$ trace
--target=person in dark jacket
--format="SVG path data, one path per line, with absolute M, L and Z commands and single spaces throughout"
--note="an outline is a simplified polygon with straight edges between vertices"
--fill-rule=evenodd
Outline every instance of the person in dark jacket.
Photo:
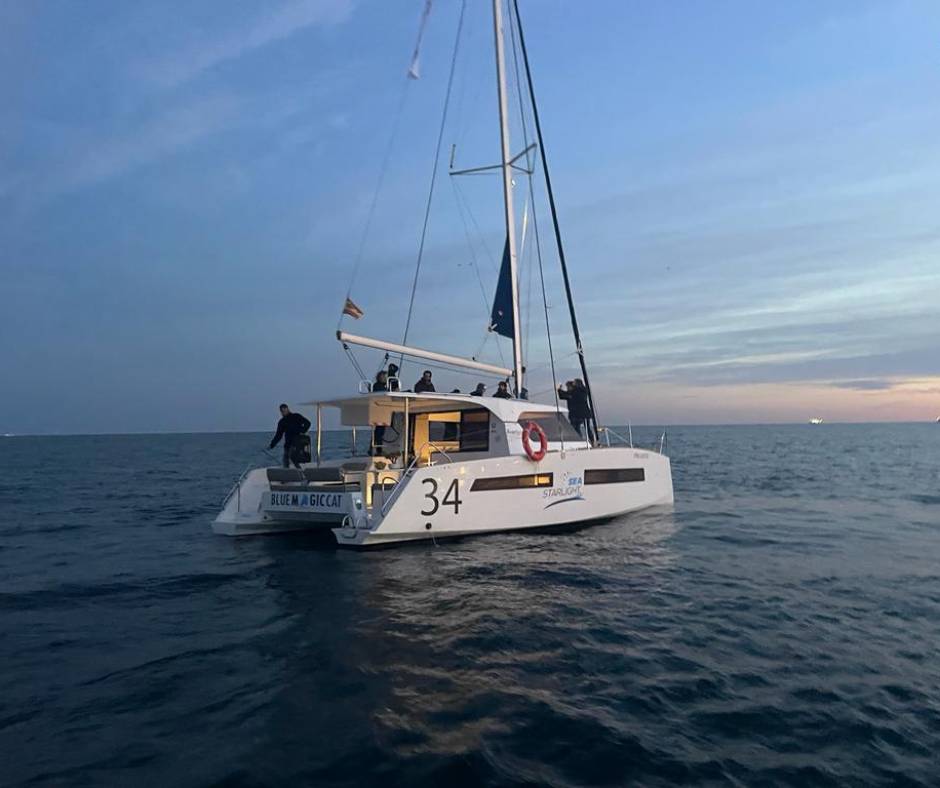
M 281 415 L 274 438 L 270 442 L 269 449 L 273 449 L 283 437 L 284 441 L 282 464 L 284 468 L 289 468 L 292 462 L 291 450 L 298 436 L 307 432 L 310 428 L 311 422 L 300 414 L 291 412 L 287 404 L 282 403 L 279 407 Z M 300 463 L 293 461 L 294 466 L 300 469 Z
M 594 420 L 590 402 L 590 398 L 585 383 L 580 379 L 574 379 L 574 386 L 577 393 L 584 418 L 584 423 L 586 430 L 586 436 L 588 440 L 592 444 L 596 442 L 596 437 L 593 424 Z
M 480 382 L 476 386 L 474 390 L 470 392 L 470 396 L 485 396 L 486 387 L 484 383 Z
M 398 376 L 399 368 L 396 364 L 390 363 L 388 367 L 387 377 L 388 379 L 388 391 L 400 391 L 400 386 Z
M 373 430 L 372 449 L 371 453 L 377 456 L 382 456 L 384 451 L 384 439 L 386 427 L 383 425 L 376 425 Z M 389 390 L 387 374 L 384 370 L 380 370 L 376 375 L 375 380 L 371 388 L 372 393 L 385 392 Z
M 568 417 L 569 421 L 579 435 L 583 435 L 582 428 L 588 415 L 589 410 L 587 403 L 586 391 L 582 386 L 579 390 L 574 380 L 568 380 L 564 387 L 559 386 L 558 393 L 559 399 L 565 400 L 568 405 Z
M 512 396 L 508 389 L 508 385 L 506 381 L 499 381 L 497 391 L 493 394 L 493 398 L 512 399 Z
M 425 370 L 421 378 L 414 386 L 414 393 L 431 392 L 436 392 L 435 388 L 432 382 L 432 374 L 430 370 Z

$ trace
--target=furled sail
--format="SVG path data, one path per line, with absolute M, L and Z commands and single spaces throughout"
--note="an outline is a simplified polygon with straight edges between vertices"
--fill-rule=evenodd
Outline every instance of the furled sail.
M 514 337 L 514 331 L 512 301 L 512 290 L 510 266 L 509 242 L 507 237 L 505 245 L 497 286 L 492 308 L 489 330 L 511 339 Z

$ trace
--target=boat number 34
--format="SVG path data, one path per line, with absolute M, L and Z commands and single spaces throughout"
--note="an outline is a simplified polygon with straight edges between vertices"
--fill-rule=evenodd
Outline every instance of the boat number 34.
M 427 502 L 425 506 L 421 511 L 422 516 L 431 516 L 437 513 L 440 508 L 446 506 L 452 506 L 455 514 L 459 514 L 459 506 L 462 503 L 459 496 L 459 484 L 457 479 L 453 480 L 448 487 L 442 499 L 438 499 L 439 485 L 436 479 L 430 478 L 425 478 L 422 483 L 427 489 L 424 496 Z

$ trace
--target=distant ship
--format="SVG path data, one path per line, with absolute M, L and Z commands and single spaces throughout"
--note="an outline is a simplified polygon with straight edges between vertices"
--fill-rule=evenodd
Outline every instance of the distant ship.
M 810 424 L 814 425 L 818 425 L 823 423 L 823 419 L 819 417 L 814 417 L 809 420 Z

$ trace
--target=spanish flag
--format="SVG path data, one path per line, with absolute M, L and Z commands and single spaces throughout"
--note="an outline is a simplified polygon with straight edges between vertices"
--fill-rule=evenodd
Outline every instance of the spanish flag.
M 358 320 L 364 315 L 364 311 L 354 303 L 351 299 L 347 297 L 345 303 L 342 313 Z

